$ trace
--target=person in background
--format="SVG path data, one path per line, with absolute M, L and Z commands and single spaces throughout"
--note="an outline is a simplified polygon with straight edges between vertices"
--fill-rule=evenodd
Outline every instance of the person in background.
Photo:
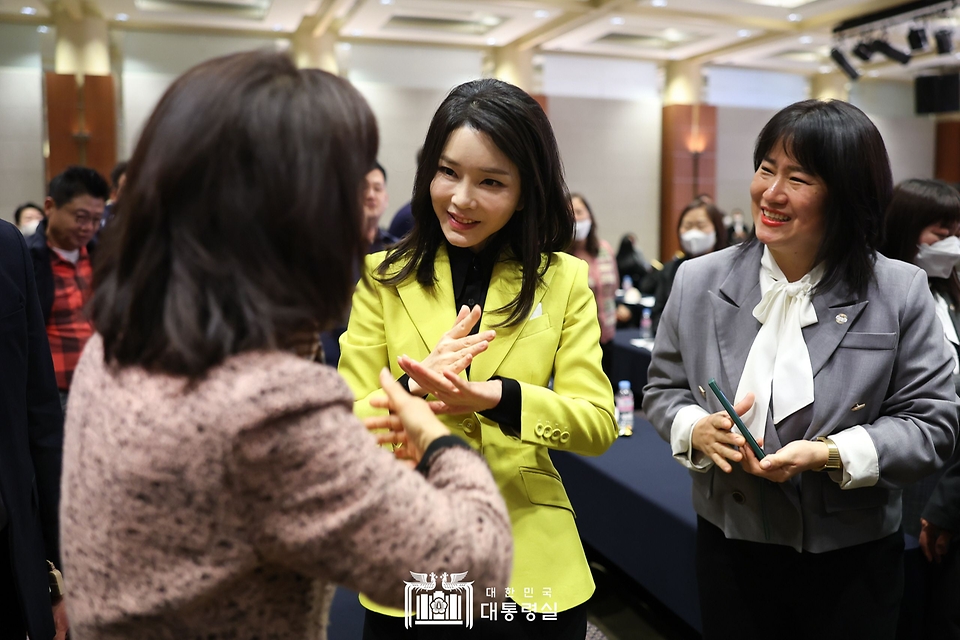
M 103 177 L 92 168 L 72 166 L 51 180 L 44 204 L 45 219 L 27 242 L 34 268 L 36 283 L 63 406 L 65 411 L 74 370 L 81 353 L 93 330 L 84 308 L 91 294 L 93 272 L 91 258 L 96 246 L 95 237 L 100 228 L 109 188 Z
M 17 207 L 14 216 L 14 222 L 17 227 L 25 238 L 33 235 L 44 218 L 43 206 L 28 202 Z
M 651 269 L 651 267 L 638 247 L 636 234 L 628 233 L 622 236 L 616 256 L 617 269 L 620 277 L 629 276 L 636 287 L 640 287 Z
M 655 300 L 651 315 L 654 333 L 656 333 L 661 316 L 669 298 L 677 271 L 684 262 L 690 259 L 708 254 L 727 246 L 726 228 L 723 224 L 723 214 L 711 203 L 705 202 L 702 198 L 698 198 L 687 205 L 680 214 L 677 229 L 682 253 L 663 266 L 662 270 L 658 272 L 654 294 Z
M 691 471 L 697 523 L 696 568 L 704 638 L 835 640 L 853 638 L 894 639 L 903 584 L 900 489 L 939 468 L 950 457 L 958 437 L 958 402 L 952 379 L 953 364 L 923 270 L 876 253 L 893 187 L 888 156 L 879 130 L 862 111 L 846 102 L 807 100 L 781 109 L 761 130 L 754 149 L 754 174 L 750 187 L 755 236 L 751 241 L 682 264 L 662 317 L 643 398 L 643 410 L 670 446 L 675 459 Z M 760 461 L 708 387 L 714 377 L 766 455 Z
M 63 419 L 55 376 L 29 255 L 21 234 L 9 223 L 0 220 L 0 385 L 0 640 L 24 640 L 28 633 L 33 640 L 62 640 L 67 632 L 65 609 L 57 583 L 48 580 L 48 562 L 61 569 L 58 524 L 63 428 Z
M 566 492 L 549 455 L 551 449 L 587 455 L 601 455 L 617 438 L 612 388 L 601 367 L 600 330 L 594 296 L 588 286 L 588 264 L 562 252 L 574 237 L 574 218 L 569 203 L 557 144 L 549 120 L 540 105 L 523 90 L 499 80 L 487 79 L 460 84 L 447 95 L 430 122 L 411 202 L 416 224 L 412 232 L 388 252 L 367 256 L 364 277 L 358 285 L 347 331 L 341 338 L 340 370 L 356 396 L 355 411 L 361 416 L 381 414 L 374 401 L 383 395 L 376 377 L 384 366 L 415 396 L 429 396 L 451 431 L 484 455 L 509 507 L 516 549 L 510 584 L 491 585 L 499 602 L 508 602 L 504 587 L 513 589 L 513 606 L 523 601 L 536 607 L 533 621 L 483 620 L 452 637 L 584 639 L 586 631 L 586 604 L 595 588 Z M 363 639 L 423 637 L 421 631 L 404 629 L 403 611 L 384 609 L 363 598 L 367 610 Z M 558 617 L 543 619 L 544 606 Z M 473 533 L 463 532 L 468 544 Z
M 602 369 L 613 384 L 613 339 L 615 335 L 618 316 L 616 293 L 620 280 L 612 249 L 608 243 L 599 238 L 596 222 L 588 203 L 581 194 L 574 193 L 569 196 L 575 219 L 575 227 L 574 238 L 567 252 L 587 262 L 588 266 L 588 284 L 595 297 L 601 330 L 600 343 L 603 354 L 602 361 Z
M 730 246 L 738 244 L 748 239 L 749 235 L 749 230 L 744 221 L 743 212 L 738 208 L 732 210 L 730 215 L 731 221 L 727 229 L 728 242 Z
M 319 70 L 299 69 L 284 54 L 250 51 L 204 62 L 174 81 L 147 122 L 129 164 L 130 181 L 99 254 L 92 314 L 98 331 L 85 350 L 76 375 L 64 442 L 62 527 L 68 610 L 75 640 L 149 640 L 191 638 L 324 639 L 334 583 L 368 592 L 377 602 L 401 607 L 410 571 L 466 571 L 478 585 L 501 584 L 509 577 L 512 548 L 508 515 L 485 461 L 446 429 L 421 399 L 411 396 L 387 375 L 380 375 L 382 416 L 367 426 L 387 429 L 380 440 L 402 445 L 398 462 L 352 413 L 353 396 L 334 369 L 315 362 L 316 328 L 338 320 L 348 306 L 356 264 L 367 250 L 360 191 L 379 146 L 375 117 L 360 93 L 345 80 Z
M 923 637 L 932 640 L 955 640 L 960 637 L 960 610 L 957 606 L 960 592 L 960 551 L 957 540 L 960 536 L 960 461 L 956 461 L 946 471 L 935 488 L 923 511 L 921 522 L 922 526 L 919 542 L 926 559 L 934 569 L 934 587 L 928 591 L 928 610 L 937 612 L 925 621 Z
M 952 357 L 954 389 L 960 393 L 960 337 L 960 282 L 956 269 L 960 261 L 960 195 L 954 187 L 937 180 L 909 179 L 897 185 L 885 214 L 883 254 L 887 257 L 915 264 L 926 272 L 930 290 L 934 298 L 945 344 Z M 960 564 L 953 553 L 943 554 L 946 561 L 930 564 L 921 560 L 921 549 L 911 549 L 905 553 L 905 567 L 919 576 L 923 591 L 905 596 L 901 613 L 900 638 L 960 638 L 956 603 L 960 602 Z M 942 474 L 934 473 L 903 489 L 903 531 L 915 538 L 921 538 L 922 516 Z M 960 448 L 952 457 L 953 465 L 960 461 Z M 953 636 L 944 631 L 952 625 L 956 631 Z M 943 607 L 950 601 L 954 606 Z
M 411 231 L 415 223 L 412 213 L 411 206 L 411 202 L 408 201 L 396 212 L 389 226 L 388 231 L 389 236 L 395 241 L 399 241 L 401 239 Z M 416 158 L 416 163 L 418 167 L 419 165 L 422 152 L 422 147 L 417 151 Z
M 115 165 L 110 174 L 111 189 L 110 194 L 105 206 L 103 219 L 101 223 L 101 227 L 105 226 L 114 215 L 116 203 L 122 192 L 126 182 L 127 161 L 121 161 Z
M 365 231 L 370 253 L 375 253 L 381 251 L 387 246 L 393 243 L 393 238 L 380 228 L 379 224 L 388 204 L 388 196 L 386 186 L 386 173 L 384 168 L 376 161 L 373 167 L 366 175 L 364 180 L 363 203 L 365 222 Z

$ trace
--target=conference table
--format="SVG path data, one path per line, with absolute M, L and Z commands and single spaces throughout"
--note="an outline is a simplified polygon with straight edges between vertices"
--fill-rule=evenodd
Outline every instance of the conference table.
M 691 502 L 692 480 L 688 471 L 673 459 L 667 442 L 663 441 L 648 421 L 637 414 L 633 436 L 618 439 L 601 457 L 586 457 L 552 450 L 551 456 L 561 476 L 574 509 L 581 538 L 632 578 L 695 630 L 702 630 L 694 565 L 696 518 Z
M 612 382 L 616 391 L 616 384 L 621 380 L 629 380 L 638 406 L 642 395 L 642 390 L 647 380 L 647 370 L 650 364 L 651 356 L 649 349 L 638 346 L 632 342 L 639 338 L 639 330 L 634 328 L 617 329 L 613 342 L 612 373 Z

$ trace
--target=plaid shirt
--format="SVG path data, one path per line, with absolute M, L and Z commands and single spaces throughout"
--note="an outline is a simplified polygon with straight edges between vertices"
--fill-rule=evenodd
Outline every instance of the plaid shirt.
M 90 296 L 92 279 L 92 267 L 86 247 L 81 247 L 76 265 L 63 259 L 51 248 L 50 255 L 54 284 L 54 301 L 46 327 L 57 380 L 58 388 L 62 391 L 68 391 L 71 383 L 73 374 L 84 346 L 93 333 L 93 328 L 84 311 L 84 306 Z

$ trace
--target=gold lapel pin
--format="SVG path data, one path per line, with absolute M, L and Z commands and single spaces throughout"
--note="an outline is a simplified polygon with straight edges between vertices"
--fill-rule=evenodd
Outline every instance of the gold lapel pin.
M 839 313 L 835 318 L 836 323 L 841 324 L 845 324 L 848 320 L 848 318 L 846 314 L 842 313 Z
M 703 397 L 706 397 L 706 393 L 702 386 L 698 385 L 698 388 L 700 392 Z
M 862 403 L 856 403 L 851 409 L 851 411 L 858 411 L 864 408 L 866 405 Z

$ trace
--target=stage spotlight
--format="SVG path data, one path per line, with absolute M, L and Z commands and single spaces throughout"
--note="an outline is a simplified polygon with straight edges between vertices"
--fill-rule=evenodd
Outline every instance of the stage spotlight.
M 853 54 L 865 62 L 870 60 L 874 51 L 871 44 L 865 41 L 861 41 L 852 50 Z
M 909 63 L 911 59 L 911 55 L 890 45 L 889 43 L 883 40 L 875 40 L 872 45 L 873 49 L 890 59 L 905 65 Z
M 842 52 L 837 48 L 833 48 L 830 53 L 831 57 L 843 72 L 851 80 L 857 80 L 860 76 L 859 72 L 853 67 Z
M 909 30 L 907 38 L 909 44 L 912 51 L 919 51 L 925 49 L 928 43 L 928 38 L 926 30 L 920 27 L 914 27 Z
M 937 53 L 941 55 L 950 53 L 953 50 L 952 31 L 948 29 L 940 29 L 935 34 L 935 39 L 937 47 Z

